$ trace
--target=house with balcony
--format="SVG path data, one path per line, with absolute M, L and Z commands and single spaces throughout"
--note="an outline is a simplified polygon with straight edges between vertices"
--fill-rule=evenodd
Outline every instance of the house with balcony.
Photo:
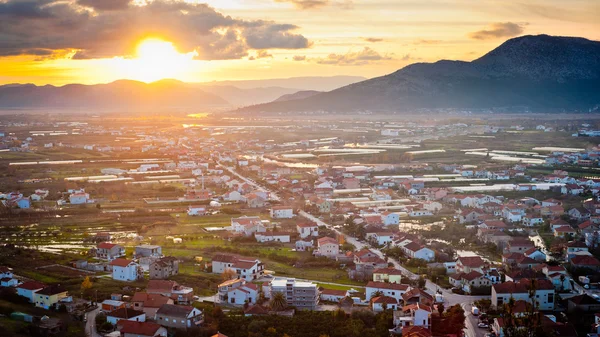
M 320 298 L 319 291 L 316 284 L 308 281 L 300 281 L 293 278 L 275 278 L 270 282 L 268 292 L 271 298 L 275 292 L 280 292 L 285 295 L 287 303 L 301 310 L 315 310 Z
M 177 304 L 190 304 L 193 300 L 193 288 L 180 285 L 177 282 L 168 280 L 149 280 L 146 291 L 149 294 L 159 294 L 170 298 Z
M 432 307 L 418 303 L 408 305 L 403 306 L 401 310 L 394 311 L 393 318 L 394 332 L 404 334 L 402 329 L 412 327 L 419 327 L 430 330 L 431 326 Z
M 97 245 L 95 252 L 95 256 L 99 259 L 111 261 L 117 258 L 123 257 L 126 255 L 125 248 L 120 245 L 108 242 L 102 242 Z
M 230 269 L 234 271 L 238 278 L 242 278 L 247 281 L 251 281 L 261 277 L 264 273 L 264 264 L 259 259 L 226 254 L 218 254 L 212 258 L 212 272 L 218 274 L 222 274 L 225 270 Z
M 259 287 L 253 283 L 248 283 L 243 279 L 232 279 L 219 284 L 218 289 L 218 296 L 221 303 L 228 303 L 234 305 L 255 304 L 258 297 Z
M 302 239 L 308 238 L 311 237 L 318 237 L 319 233 L 318 228 L 318 224 L 313 222 L 308 222 L 310 223 L 301 223 L 296 226 L 297 227 L 297 231 Z
M 110 265 L 112 268 L 112 276 L 113 280 L 124 281 L 131 282 L 143 278 L 143 272 L 139 264 L 133 261 L 121 258 L 118 258 L 111 261 Z
M 512 298 L 516 300 L 523 300 L 531 303 L 535 299 L 538 310 L 549 311 L 554 310 L 555 302 L 555 288 L 551 281 L 547 280 L 538 280 L 522 279 L 517 282 L 511 281 L 493 285 L 491 300 L 493 306 L 500 307 Z M 536 290 L 534 298 L 530 298 L 529 290 L 532 286 L 531 282 L 535 282 L 534 286 Z

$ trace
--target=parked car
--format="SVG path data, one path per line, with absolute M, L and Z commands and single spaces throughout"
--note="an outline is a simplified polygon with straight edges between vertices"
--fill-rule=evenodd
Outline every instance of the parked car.
M 485 323 L 478 323 L 478 325 L 476 325 L 480 328 L 484 328 L 485 329 L 489 328 L 489 325 Z

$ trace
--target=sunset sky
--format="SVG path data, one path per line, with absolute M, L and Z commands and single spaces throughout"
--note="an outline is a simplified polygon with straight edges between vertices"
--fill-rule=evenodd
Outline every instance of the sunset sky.
M 431 62 L 441 59 L 473 60 L 512 37 L 531 34 L 578 36 L 600 41 L 600 0 L 533 0 L 511 1 L 489 0 L 248 0 L 71 0 L 0 0 L 0 83 L 26 83 L 62 85 L 68 83 L 104 83 L 124 78 L 147 81 L 173 77 L 190 83 L 217 80 L 258 79 L 300 76 L 358 75 L 372 77 L 383 75 L 415 62 Z

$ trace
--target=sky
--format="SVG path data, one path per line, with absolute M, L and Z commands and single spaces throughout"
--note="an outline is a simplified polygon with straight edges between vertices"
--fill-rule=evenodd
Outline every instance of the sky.
M 600 41 L 600 0 L 453 0 L 142 0 L 0 0 L 0 84 L 23 83 L 62 85 L 70 83 L 108 83 L 122 78 L 149 82 L 165 78 L 173 78 L 188 82 L 278 78 L 308 76 L 356 75 L 370 78 L 385 75 L 412 63 L 447 59 L 468 61 L 478 58 L 510 38 L 525 35 L 543 34 L 582 37 Z

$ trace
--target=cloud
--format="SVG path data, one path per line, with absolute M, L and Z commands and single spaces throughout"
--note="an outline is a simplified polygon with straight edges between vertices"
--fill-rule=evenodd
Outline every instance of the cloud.
M 490 29 L 485 29 L 469 33 L 468 36 L 473 39 L 482 40 L 513 37 L 521 34 L 524 30 L 524 24 L 520 24 L 509 22 L 503 23 L 492 23 L 488 28 Z
M 436 40 L 424 39 L 414 40 L 413 44 L 418 45 L 429 45 L 438 44 L 444 42 L 441 40 Z
M 19 55 L 37 55 L 31 50 L 72 51 L 73 59 L 108 58 L 117 56 L 128 57 L 134 56 L 137 44 L 145 38 L 159 38 L 172 42 L 180 52 L 188 53 L 196 50 L 198 59 L 211 60 L 239 59 L 247 56 L 251 49 L 300 49 L 310 47 L 311 43 L 305 36 L 295 32 L 299 27 L 294 25 L 263 20 L 242 20 L 223 15 L 205 4 L 187 2 L 183 0 L 160 0 L 148 1 L 143 5 L 123 0 L 79 0 L 70 2 L 54 0 L 0 0 L 0 56 Z
M 304 55 L 297 55 L 293 57 L 293 61 L 304 61 L 306 60 L 306 56 Z
M 342 9 L 353 9 L 353 0 L 341 0 L 337 1 L 325 0 L 275 0 L 275 2 L 282 3 L 289 3 L 293 4 L 297 8 L 303 10 L 317 9 L 323 7 L 332 5 L 338 7 Z
M 313 60 L 318 64 L 331 65 L 363 65 L 393 59 L 390 55 L 382 55 L 376 51 L 366 46 L 364 49 L 358 52 L 351 52 L 344 54 L 330 54 L 325 58 L 318 58 Z
M 124 9 L 128 7 L 133 0 L 77 0 L 77 3 L 83 6 L 89 7 L 94 9 L 98 11 L 105 10 L 113 10 Z
M 384 39 L 380 38 L 374 38 L 370 37 L 372 38 L 362 38 L 364 41 L 372 43 L 375 43 L 384 41 Z

